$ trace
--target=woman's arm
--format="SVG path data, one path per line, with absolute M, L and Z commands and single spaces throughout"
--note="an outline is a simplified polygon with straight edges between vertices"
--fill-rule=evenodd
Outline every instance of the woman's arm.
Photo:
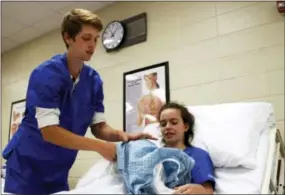
M 174 194 L 210 194 L 208 195 L 214 194 L 213 184 L 207 182 L 203 184 L 188 184 L 175 188 L 175 190 Z
M 214 167 L 211 159 L 208 153 L 205 151 L 201 149 L 193 147 L 192 149 L 186 150 L 186 152 L 189 156 L 195 160 L 195 164 L 193 168 L 191 170 L 191 180 L 192 180 L 191 184 L 187 184 L 182 186 L 180 186 L 176 189 L 175 193 L 190 194 L 214 194 L 215 185 L 214 172 Z
M 214 191 L 213 184 L 209 182 L 207 182 L 201 185 L 204 187 L 205 193 L 206 194 L 214 194 Z

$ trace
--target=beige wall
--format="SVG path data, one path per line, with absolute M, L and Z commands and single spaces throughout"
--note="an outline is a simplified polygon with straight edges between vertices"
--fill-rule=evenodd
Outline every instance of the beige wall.
M 121 2 L 103 10 L 98 13 L 106 23 L 112 20 L 119 20 L 146 11 L 148 15 L 148 40 L 144 43 L 124 49 L 117 53 L 108 54 L 102 49 L 101 42 L 90 64 L 99 71 L 105 81 L 105 101 L 107 116 L 109 123 L 118 128 L 122 128 L 122 73 L 126 71 L 168 60 L 170 64 L 170 77 L 171 99 L 182 101 L 187 104 L 207 104 L 240 101 L 268 101 L 273 103 L 277 121 L 277 125 L 284 133 L 284 19 L 278 13 L 275 7 L 275 2 L 241 2 L 229 3 L 223 2 L 217 3 L 205 2 L 199 3 L 193 2 L 173 3 L 153 2 L 149 3 L 137 2 Z M 37 65 L 51 56 L 65 50 L 58 30 L 12 51 L 4 55 L 2 59 L 3 108 L 2 117 L 2 147 L 6 146 L 8 134 L 8 126 L 11 102 L 25 97 L 29 73 Z M 80 152 L 77 160 L 70 173 L 70 181 L 73 186 L 78 178 L 84 174 L 93 163 L 98 159 L 98 155 L 90 152 Z

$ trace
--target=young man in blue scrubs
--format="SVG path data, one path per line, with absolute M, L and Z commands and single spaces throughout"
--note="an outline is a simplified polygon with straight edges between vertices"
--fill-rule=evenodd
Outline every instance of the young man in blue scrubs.
M 122 131 L 114 129 L 107 124 L 104 115 L 105 110 L 103 102 L 104 98 L 103 89 L 103 83 L 99 74 L 92 68 L 84 64 L 84 61 L 89 61 L 94 53 L 100 32 L 103 27 L 100 19 L 93 13 L 87 10 L 79 9 L 74 9 L 65 15 L 62 24 L 61 31 L 64 42 L 67 48 L 67 52 L 63 54 L 59 54 L 44 62 L 34 69 L 30 76 L 26 98 L 26 108 L 25 115 L 16 133 L 3 152 L 3 156 L 7 161 L 7 171 L 4 192 L 18 194 L 49 194 L 69 190 L 68 183 L 68 173 L 76 158 L 78 150 L 85 150 L 97 152 L 107 159 L 112 160 L 116 160 L 116 147 L 113 141 L 126 141 L 153 137 L 141 133 L 137 134 L 129 135 Z M 90 125 L 92 132 L 97 139 L 83 137 Z
M 189 142 L 189 138 L 192 138 L 194 134 L 193 129 L 195 120 L 193 115 L 182 105 L 174 102 L 171 102 L 164 105 L 161 109 L 158 114 L 158 120 L 160 124 L 163 141 L 166 147 L 178 148 L 182 150 L 195 160 L 195 164 L 190 174 L 191 174 L 192 182 L 189 184 L 182 185 L 177 187 L 174 194 L 213 194 L 215 189 L 214 168 L 211 159 L 209 155 L 206 151 L 196 147 L 192 146 Z

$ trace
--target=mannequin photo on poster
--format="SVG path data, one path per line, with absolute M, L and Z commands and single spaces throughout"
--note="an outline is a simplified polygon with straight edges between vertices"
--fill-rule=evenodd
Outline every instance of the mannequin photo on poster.
M 124 73 L 124 85 L 123 102 L 124 106 L 123 121 L 125 131 L 131 133 L 142 131 L 145 126 L 152 123 L 156 123 L 156 116 L 161 107 L 167 102 L 169 101 L 169 66 L 168 62 L 165 62 L 153 65 L 139 69 Z
M 19 126 L 21 122 L 24 117 L 26 105 L 26 103 L 25 99 L 24 99 L 12 103 L 11 108 L 10 118 L 9 131 L 9 141 L 11 140 L 13 136 L 16 132 L 17 131 Z

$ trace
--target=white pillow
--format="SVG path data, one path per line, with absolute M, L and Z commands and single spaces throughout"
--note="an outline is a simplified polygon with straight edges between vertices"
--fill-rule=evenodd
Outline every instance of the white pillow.
M 251 169 L 255 168 L 257 163 L 256 152 L 262 131 L 267 128 L 267 122 L 273 113 L 272 104 L 255 102 L 251 103 L 241 103 L 229 103 L 216 105 L 202 106 L 189 106 L 188 109 L 195 117 L 195 125 L 194 138 L 192 142 L 193 145 L 204 149 L 209 152 L 211 158 L 215 167 L 243 167 Z
M 160 129 L 160 126 L 158 122 L 157 123 L 153 123 L 149 124 L 148 125 L 144 127 L 143 132 L 146 133 L 147 133 L 157 138 L 157 140 L 149 140 L 151 141 L 157 145 L 159 147 L 163 147 L 162 136 Z

